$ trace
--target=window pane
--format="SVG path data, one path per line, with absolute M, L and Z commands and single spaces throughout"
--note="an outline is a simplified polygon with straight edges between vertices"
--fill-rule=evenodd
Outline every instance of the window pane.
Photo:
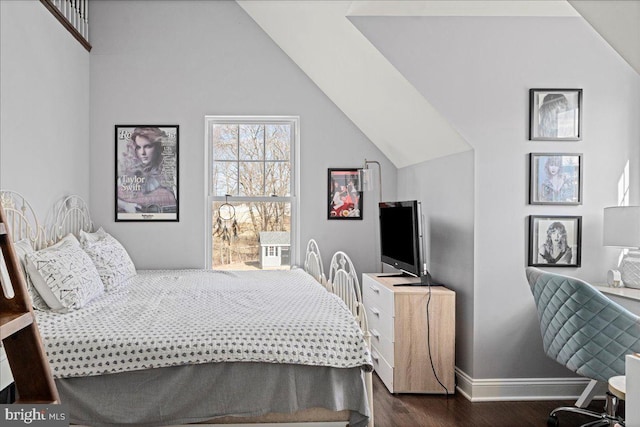
M 224 124 L 216 124 L 212 126 L 213 156 L 215 160 L 237 160 L 238 156 L 238 125 Z
M 239 194 L 241 196 L 265 196 L 264 187 L 264 163 L 260 162 L 240 162 L 240 171 Z
M 264 160 L 264 125 L 239 125 L 240 149 L 240 160 Z
M 266 139 L 266 160 L 290 160 L 291 125 L 285 124 L 279 124 L 275 125 L 265 125 Z
M 235 217 L 227 220 L 222 218 L 230 218 L 225 211 L 220 216 L 218 210 L 224 203 L 215 201 L 212 205 L 212 266 L 216 269 L 241 270 L 250 269 L 289 269 L 291 264 L 290 255 L 291 223 L 291 204 L 287 202 L 261 202 L 233 203 L 235 210 Z
M 212 184 L 213 194 L 216 196 L 223 196 L 227 194 L 236 195 L 238 194 L 238 183 L 237 179 L 238 175 L 238 166 L 236 162 L 226 162 L 216 161 L 213 166 Z
M 265 162 L 266 172 L 265 190 L 267 195 L 274 195 L 283 197 L 290 196 L 290 163 L 286 162 Z

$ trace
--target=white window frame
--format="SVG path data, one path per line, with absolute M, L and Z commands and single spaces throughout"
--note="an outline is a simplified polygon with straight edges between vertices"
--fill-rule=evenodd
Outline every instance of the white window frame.
M 290 265 L 300 265 L 300 250 L 299 215 L 300 211 L 299 200 L 299 170 L 300 158 L 299 154 L 300 138 L 300 116 L 223 116 L 205 115 L 204 139 L 205 153 L 204 159 L 205 165 L 205 220 L 206 232 L 204 237 L 205 241 L 205 268 L 212 269 L 212 222 L 211 207 L 214 202 L 225 202 L 227 197 L 214 195 L 211 181 L 213 160 L 213 151 L 210 145 L 210 131 L 212 126 L 218 124 L 290 124 L 292 129 L 292 139 L 290 149 L 290 157 L 292 164 L 290 191 L 290 197 L 256 197 L 238 196 L 228 197 L 228 202 L 289 202 L 291 206 L 291 234 Z

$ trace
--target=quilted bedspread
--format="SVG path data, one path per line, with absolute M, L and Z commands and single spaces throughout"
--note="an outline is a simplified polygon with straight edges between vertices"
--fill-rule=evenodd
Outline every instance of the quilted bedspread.
M 260 362 L 311 365 L 342 368 L 361 367 L 366 370 L 372 370 L 371 358 L 361 331 L 346 305 L 335 295 L 328 292 L 303 270 L 281 271 L 253 271 L 231 272 L 200 270 L 141 271 L 119 290 L 107 293 L 82 309 L 63 314 L 48 312 L 35 312 L 49 361 L 55 378 L 99 375 L 169 366 L 218 362 Z

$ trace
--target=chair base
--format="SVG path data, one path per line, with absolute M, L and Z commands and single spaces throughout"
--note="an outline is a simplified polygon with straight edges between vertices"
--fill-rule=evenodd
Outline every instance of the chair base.
M 581 427 L 613 427 L 617 425 L 623 427 L 625 426 L 624 419 L 618 416 L 617 414 L 619 399 L 607 391 L 605 407 L 605 412 L 601 413 L 577 407 L 560 407 L 553 410 L 548 417 L 547 424 L 548 427 L 558 427 L 560 424 L 557 415 L 560 412 L 566 412 L 575 413 L 592 417 L 597 418 L 596 420 L 582 425 Z

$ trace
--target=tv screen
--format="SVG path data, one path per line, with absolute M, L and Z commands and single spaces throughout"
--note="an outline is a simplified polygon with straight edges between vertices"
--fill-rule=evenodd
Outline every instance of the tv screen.
M 379 202 L 381 252 L 381 261 L 393 267 L 416 276 L 420 276 L 420 244 L 418 202 L 414 201 L 390 202 Z

